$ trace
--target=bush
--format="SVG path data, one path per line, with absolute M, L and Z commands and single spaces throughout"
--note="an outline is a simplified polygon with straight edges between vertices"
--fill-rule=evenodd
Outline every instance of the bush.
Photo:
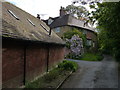
M 102 54 L 98 53 L 94 54 L 95 53 L 85 53 L 81 58 L 81 60 L 94 61 L 101 61 L 103 58 Z
M 60 68 L 64 70 L 76 71 L 78 67 L 78 64 L 76 62 L 64 60 L 62 63 L 58 64 L 58 68 Z
M 81 55 L 75 55 L 71 53 L 70 53 L 65 57 L 71 59 L 75 59 L 79 60 L 81 57 Z
M 56 79 L 59 74 L 60 69 L 56 68 L 50 71 L 50 72 L 45 75 L 43 76 L 45 77 L 43 77 L 45 81 L 49 82 L 55 79 Z
M 63 34 L 62 39 L 71 39 L 73 37 L 71 36 L 77 35 L 81 38 L 83 39 L 83 45 L 86 46 L 86 42 L 87 38 L 86 40 L 86 35 L 82 33 L 82 32 L 77 29 L 73 29 L 73 30 L 68 31 Z
M 77 35 L 79 35 L 79 37 L 82 37 L 83 33 L 82 35 L 82 32 L 78 31 L 80 30 L 74 29 L 70 31 L 64 33 L 63 37 L 69 39 L 73 38 L 72 37 L 72 36 Z
M 62 81 L 64 77 L 64 80 L 66 76 L 70 74 L 71 71 L 75 71 L 76 70 L 78 66 L 77 67 L 77 63 L 70 61 L 68 61 L 64 60 L 63 62 L 58 64 L 58 67 L 57 67 L 53 69 L 43 76 L 32 82 L 30 82 L 26 83 L 25 88 L 42 88 L 55 87 L 56 88 L 60 82 L 59 81 L 59 80 Z

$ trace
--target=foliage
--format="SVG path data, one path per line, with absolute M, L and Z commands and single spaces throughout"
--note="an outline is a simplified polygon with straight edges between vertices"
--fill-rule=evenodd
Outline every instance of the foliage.
M 78 17 L 78 18 L 82 17 L 86 18 L 84 17 L 87 17 L 88 13 L 87 9 L 85 7 L 81 6 L 76 6 L 72 4 L 70 5 L 68 5 L 65 9 L 67 12 L 68 13 Z
M 76 56 L 76 58 L 73 54 L 69 53 L 71 54 L 68 54 L 66 58 L 74 59 L 79 60 L 93 61 L 101 61 L 103 59 L 103 55 L 99 53 L 85 53 L 81 56 Z
M 102 54 L 98 53 L 85 53 L 80 59 L 80 60 L 93 61 L 101 61 L 103 58 Z
M 66 57 L 66 58 L 79 60 L 81 57 L 81 55 L 74 55 L 73 53 L 69 53 Z
M 112 54 L 116 57 L 117 60 L 120 60 L 120 39 L 119 41 L 120 37 L 120 14 L 119 10 L 120 6 L 120 2 L 103 2 L 105 3 L 100 3 L 96 4 L 98 5 L 98 7 L 94 13 L 93 18 L 95 18 L 98 22 L 98 29 L 100 30 L 99 33 L 99 40 L 101 48 L 102 51 L 105 52 Z
M 64 70 L 76 71 L 78 67 L 78 64 L 76 62 L 64 60 L 62 64 L 61 62 L 58 66 L 58 68 L 62 68 Z
M 69 31 L 68 31 L 63 34 L 63 37 L 69 39 L 71 39 L 73 35 L 77 35 L 82 38 L 83 34 L 82 36 L 82 32 L 78 31 L 80 30 L 74 29 Z
M 80 56 L 84 53 L 83 42 L 81 38 L 78 37 L 80 36 L 75 35 L 73 36 L 72 37 L 70 40 L 71 45 L 70 48 L 72 52 L 75 56 L 79 56 L 80 54 Z
M 60 74 L 61 76 L 61 71 L 62 73 L 61 69 L 57 68 L 55 68 L 43 76 L 39 78 L 33 82 L 30 82 L 25 85 L 25 88 L 40 88 L 45 86 L 48 84 L 46 83 L 49 83 L 56 79 L 56 77 L 57 79 Z M 46 85 L 45 85 L 45 84 L 46 84 Z
M 86 44 L 86 37 L 83 33 L 76 29 L 73 29 L 73 30 L 66 32 L 65 32 L 63 36 L 65 41 L 66 41 L 66 47 L 70 49 L 71 51 L 69 55 L 66 56 L 69 57 L 76 59 L 80 57 L 84 52 L 84 47 Z
M 52 70 L 47 74 L 43 76 L 43 77 L 45 81 L 49 82 L 57 78 L 57 77 L 61 71 L 61 69 L 56 68 Z
M 84 53 L 83 42 L 84 41 L 80 38 L 79 37 L 78 35 L 74 35 L 74 37 L 73 35 L 71 39 L 65 39 L 67 46 L 68 48 L 72 51 L 70 53 L 75 57 L 80 56 Z M 69 46 L 70 47 L 68 47 L 68 46 Z
M 63 39 L 71 39 L 73 37 L 71 36 L 78 35 L 80 37 L 78 38 L 82 38 L 83 42 L 83 45 L 86 46 L 86 40 L 87 40 L 85 35 L 77 29 L 73 29 L 73 30 L 68 31 L 63 34 Z M 71 44 L 69 43 L 66 44 L 69 45 Z M 68 46 L 68 47 L 69 47 L 70 46 Z
M 90 8 L 93 9 L 94 9 L 89 16 L 89 20 L 90 20 L 94 23 L 96 22 L 97 23 L 97 27 L 99 34 L 99 38 L 100 50 L 101 50 L 106 53 L 108 53 L 114 55 L 117 60 L 120 61 L 120 39 L 119 41 L 120 37 L 120 11 L 119 13 L 120 6 L 120 2 L 101 2 L 101 0 L 90 0 L 87 2 L 83 0 L 74 0 L 73 4 L 77 3 L 81 3 L 81 4 L 83 3 L 84 5 L 89 4 Z
M 71 72 L 69 71 L 76 71 L 78 67 L 77 63 L 76 63 L 72 61 L 69 61 L 65 60 L 57 65 L 59 66 L 55 68 L 54 68 L 50 71 L 41 77 L 36 80 L 32 82 L 28 82 L 25 86 L 25 88 L 48 88 L 52 86 L 53 88 L 53 85 L 55 89 L 56 88 L 55 85 L 57 86 L 60 82 L 62 79 L 63 81 L 63 76 L 65 79 L 66 75 L 67 75 Z

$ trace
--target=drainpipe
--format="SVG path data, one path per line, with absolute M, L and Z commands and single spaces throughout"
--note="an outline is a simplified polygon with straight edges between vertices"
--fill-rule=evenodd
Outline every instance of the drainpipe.
M 51 35 L 51 29 L 50 27 L 49 36 Z

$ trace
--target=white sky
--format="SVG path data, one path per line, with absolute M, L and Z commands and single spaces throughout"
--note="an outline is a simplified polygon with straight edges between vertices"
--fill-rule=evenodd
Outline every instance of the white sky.
M 35 16 L 36 18 L 37 14 L 44 14 L 46 14 L 44 16 L 42 15 L 41 16 L 42 19 L 46 19 L 50 16 L 51 17 L 55 17 L 59 16 L 59 11 L 61 6 L 66 7 L 66 6 L 71 4 L 72 2 L 71 1 L 73 0 L 5 0 L 12 3 L 24 10 L 29 13 Z

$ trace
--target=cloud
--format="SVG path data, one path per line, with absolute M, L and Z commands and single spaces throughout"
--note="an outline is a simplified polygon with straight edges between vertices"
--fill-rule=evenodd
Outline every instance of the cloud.
M 44 14 L 42 15 L 46 14 L 45 15 L 44 17 L 42 16 L 44 18 L 48 18 L 49 16 L 54 17 L 58 16 L 59 14 L 59 12 L 60 6 L 64 6 L 64 7 L 72 3 L 70 2 L 73 0 L 5 0 L 8 1 L 14 4 L 24 10 L 35 16 L 38 14 Z

